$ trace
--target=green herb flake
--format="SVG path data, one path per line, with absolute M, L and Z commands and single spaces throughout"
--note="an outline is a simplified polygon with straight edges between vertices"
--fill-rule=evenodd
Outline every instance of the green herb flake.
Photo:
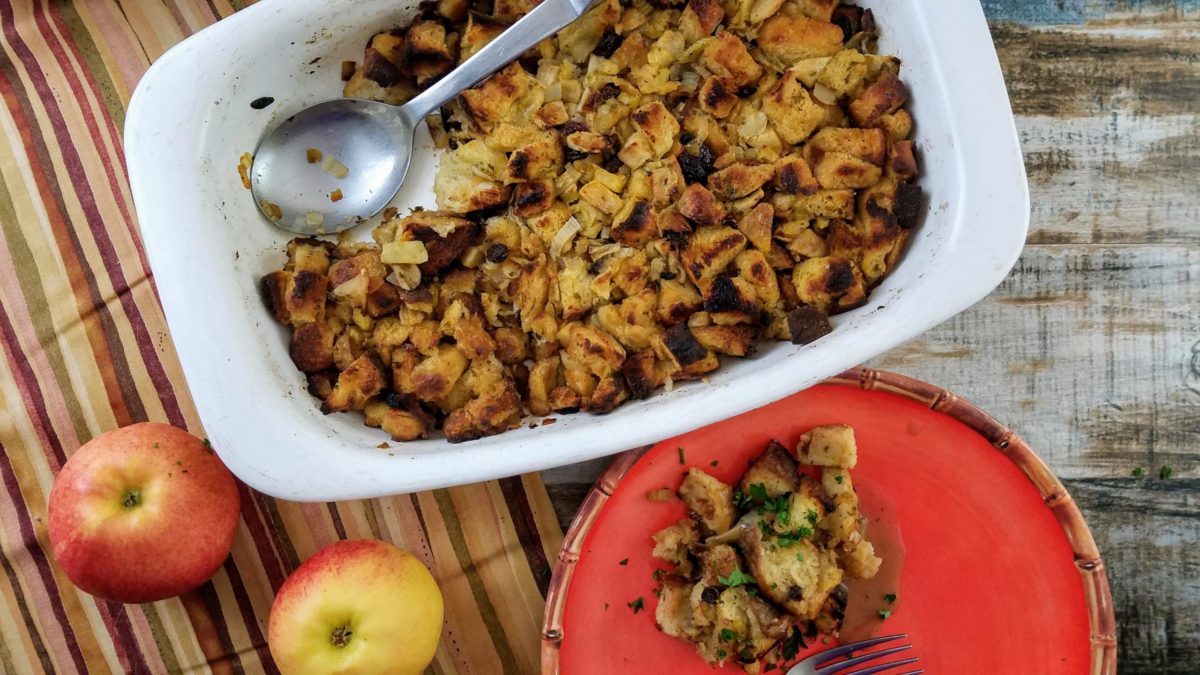
M 801 527 L 791 531 L 782 533 L 778 537 L 779 546 L 790 547 L 796 545 L 802 540 L 808 539 L 813 536 L 813 530 L 807 527 Z
M 889 604 L 894 603 L 897 599 L 897 595 L 889 593 L 884 596 L 884 600 Z
M 771 535 L 773 531 L 773 528 L 770 522 L 766 520 L 759 520 L 758 525 L 760 529 L 765 536 Z
M 743 585 L 750 585 L 755 583 L 755 579 L 736 567 L 735 570 L 727 577 L 718 576 L 718 582 L 723 585 L 730 588 Z
M 798 627 L 793 626 L 791 632 L 784 642 L 782 649 L 782 653 L 784 661 L 790 661 L 796 657 L 802 647 L 807 647 L 803 640 L 802 635 Z
M 887 610 L 881 609 L 878 613 L 881 618 L 887 620 L 892 614 L 892 610 Z
M 817 523 L 819 517 L 817 512 L 813 510 L 809 510 L 806 515 L 806 519 L 811 525 L 815 526 Z
M 1162 480 L 1166 480 L 1172 477 L 1173 473 L 1173 469 L 1168 466 L 1164 466 L 1160 468 L 1159 478 Z
M 763 669 L 764 672 L 769 672 L 778 668 L 777 664 L 773 663 L 766 663 Z
M 658 567 L 652 574 L 652 577 L 655 582 L 660 582 L 665 575 L 667 571 Z
M 728 628 L 722 628 L 719 632 L 719 641 L 723 643 L 728 642 L 734 641 L 737 637 L 736 633 L 732 630 Z
M 636 614 L 644 608 L 644 602 L 643 598 L 639 596 L 639 597 L 632 601 L 626 604 L 632 609 L 634 614 Z
M 761 483 L 755 483 L 750 485 L 749 486 L 749 495 L 755 502 L 760 503 L 764 502 L 769 498 L 766 489 L 765 484 Z
M 627 566 L 630 559 L 626 558 L 621 560 L 618 564 L 622 566 Z
M 716 653 L 716 655 L 718 659 L 722 659 L 726 658 L 727 654 L 726 650 L 722 649 L 718 649 Z
M 685 452 L 684 447 L 678 447 L 678 458 L 681 465 L 686 463 Z
M 844 476 L 842 475 L 835 475 L 834 479 L 836 483 L 841 484 L 844 482 Z
M 211 449 L 212 445 L 209 439 L 208 438 L 204 438 L 203 440 L 203 444 L 206 448 Z
M 802 562 L 805 560 L 803 553 L 797 553 L 796 556 L 797 561 Z
M 748 495 L 740 490 L 735 488 L 733 496 L 733 501 L 736 508 L 740 511 L 748 510 L 754 505 Z
M 1138 466 L 1131 471 L 1131 475 L 1136 478 L 1140 478 L 1145 475 L 1145 471 L 1142 466 Z

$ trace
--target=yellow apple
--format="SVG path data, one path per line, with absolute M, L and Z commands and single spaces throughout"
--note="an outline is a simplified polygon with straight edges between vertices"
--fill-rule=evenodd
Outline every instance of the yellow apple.
M 162 423 L 139 423 L 102 434 L 80 447 L 58 473 L 51 491 L 48 512 L 50 542 L 56 559 L 75 586 L 98 597 L 129 603 L 150 602 L 178 595 L 197 587 L 213 575 L 230 553 L 240 511 L 240 502 L 234 478 L 208 446 L 190 433 Z
M 412 554 L 380 541 L 358 540 L 331 543 L 306 561 L 289 576 L 277 593 L 269 616 L 268 637 L 270 652 L 283 675 L 370 675 L 377 674 L 414 675 L 422 672 L 433 659 L 442 630 L 443 597 L 430 571 Z

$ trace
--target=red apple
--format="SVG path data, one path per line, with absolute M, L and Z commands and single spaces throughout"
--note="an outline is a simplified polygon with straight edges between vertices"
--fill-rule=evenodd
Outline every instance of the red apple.
M 196 588 L 212 576 L 230 553 L 240 511 L 239 497 L 233 477 L 207 445 L 191 434 L 164 423 L 139 423 L 102 434 L 82 446 L 70 458 L 56 478 L 49 499 L 49 535 L 55 557 L 72 583 L 96 597 L 128 603 L 149 602 L 172 597 Z
M 423 672 L 434 657 L 442 629 L 444 607 L 441 592 L 429 570 L 413 555 L 384 542 L 360 540 L 334 542 L 314 555 L 293 572 L 278 591 L 269 616 L 268 637 L 269 648 L 279 670 L 286 675 L 324 675 L 335 672 L 344 675 L 416 675 Z

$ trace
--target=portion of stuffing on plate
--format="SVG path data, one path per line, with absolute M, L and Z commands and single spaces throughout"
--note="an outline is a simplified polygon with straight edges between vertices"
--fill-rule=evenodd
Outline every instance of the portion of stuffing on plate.
M 673 565 L 667 575 L 661 577 L 655 620 L 665 634 L 692 642 L 703 659 L 713 664 L 735 659 L 750 672 L 757 672 L 759 661 L 786 661 L 795 656 L 804 636 L 836 635 L 843 618 L 848 596 L 843 580 L 873 578 L 881 563 L 865 534 L 857 497 L 848 469 L 855 467 L 857 454 L 853 430 L 844 424 L 817 427 L 802 436 L 794 455 L 807 472 L 799 474 L 797 461 L 783 445 L 773 440 L 764 453 L 752 462 L 736 488 L 696 468 L 690 468 L 677 493 L 689 510 L 689 517 L 656 533 L 653 555 Z
M 293 327 L 292 356 L 326 411 L 358 410 L 398 440 L 422 438 L 440 426 L 453 442 L 513 429 L 523 417 L 580 410 L 600 413 L 718 369 L 721 356 L 748 356 L 762 339 L 809 343 L 831 332 L 828 316 L 860 306 L 896 262 L 922 207 L 907 101 L 896 58 L 873 54 L 875 27 L 871 12 L 833 0 L 644 2 L 603 1 L 564 30 L 461 96 L 427 121 L 441 155 L 434 188 L 440 211 L 389 216 L 374 232 L 374 244 L 294 240 L 284 269 L 266 276 L 263 287 L 279 320 Z M 374 35 L 360 64 L 346 64 L 345 95 L 401 103 L 471 55 L 534 5 L 528 0 L 426 2 L 410 26 Z

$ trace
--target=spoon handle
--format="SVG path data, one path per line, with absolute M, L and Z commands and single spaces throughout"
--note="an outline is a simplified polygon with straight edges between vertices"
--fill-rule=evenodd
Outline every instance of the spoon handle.
M 544 0 L 544 1 L 444 77 L 401 107 L 401 114 L 405 115 L 413 125 L 438 109 L 453 97 L 497 71 L 546 38 L 552 35 L 582 15 L 593 0 Z

